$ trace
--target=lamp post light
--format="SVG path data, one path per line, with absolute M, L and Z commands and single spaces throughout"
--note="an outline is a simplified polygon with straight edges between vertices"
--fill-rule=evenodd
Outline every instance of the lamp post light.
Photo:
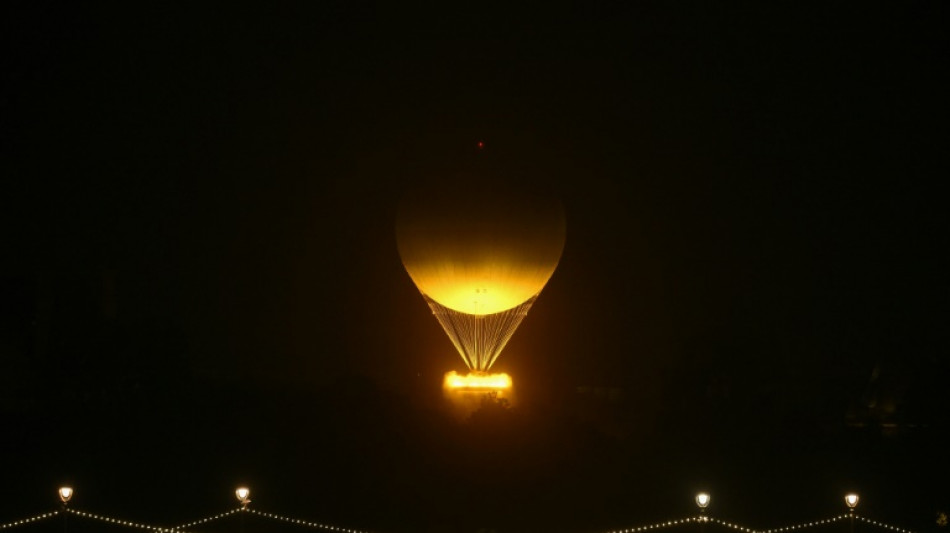
M 705 509 L 707 508 L 710 502 L 710 495 L 705 492 L 699 492 L 695 497 L 695 504 L 699 507 L 701 516 L 704 516 Z
M 700 513 L 699 517 L 697 519 L 700 525 L 700 533 L 703 533 L 705 528 L 705 523 L 709 518 L 705 515 L 705 511 L 709 504 L 711 499 L 709 494 L 705 492 L 700 492 L 695 497 L 695 504 L 699 507 Z
M 241 510 L 246 512 L 248 504 L 252 502 L 249 498 L 250 492 L 248 488 L 243 486 L 236 489 L 235 494 L 237 498 L 240 502 L 242 506 Z M 245 523 L 243 513 L 240 518 L 240 533 L 244 533 L 245 527 L 244 521 Z
M 249 489 L 245 487 L 241 487 L 235 490 L 235 494 L 237 498 L 240 502 L 242 506 L 242 510 L 246 510 L 248 505 L 251 501 L 249 498 Z
M 63 521 L 63 529 L 64 533 L 67 533 L 68 528 L 67 519 L 68 514 L 67 509 L 67 505 L 72 497 L 74 492 L 72 488 L 68 486 L 64 486 L 58 489 L 58 494 L 60 499 L 62 503 Z
M 859 496 L 854 493 L 848 493 L 844 498 L 846 504 L 849 510 L 850 533 L 854 533 L 855 509 L 859 501 Z
M 859 500 L 859 496 L 854 493 L 849 493 L 844 497 L 846 505 L 849 509 L 849 513 L 853 514 Z

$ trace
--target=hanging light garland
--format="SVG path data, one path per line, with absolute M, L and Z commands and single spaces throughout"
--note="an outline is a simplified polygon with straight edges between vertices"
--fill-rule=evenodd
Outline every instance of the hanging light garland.
M 61 513 L 58 511 L 51 512 L 39 515 L 14 521 L 8 523 L 0 524 L 0 530 L 5 529 L 11 528 L 28 524 L 43 520 L 59 515 Z
M 650 530 L 674 526 L 689 523 L 711 522 L 727 528 L 746 533 L 782 533 L 816 527 L 849 519 L 850 514 L 844 514 L 835 517 L 775 528 L 758 530 L 704 515 L 677 520 L 661 522 L 626 529 L 612 530 L 605 533 L 639 533 Z M 855 519 L 871 525 L 899 533 L 914 533 L 913 531 L 855 515 Z
M 250 491 L 243 487 L 235 492 L 242 506 L 238 508 L 190 522 L 182 525 L 169 528 L 86 512 L 64 506 L 62 510 L 50 512 L 5 523 L 0 523 L 0 530 L 10 529 L 46 520 L 65 513 L 106 523 L 158 533 L 187 533 L 192 528 L 244 512 L 279 521 L 308 528 L 339 533 L 370 533 L 364 530 L 342 527 L 260 511 L 248 507 Z M 898 533 L 915 533 L 910 530 L 853 514 L 857 499 L 852 502 L 845 499 L 849 507 L 849 513 L 829 518 L 774 528 L 757 530 L 708 516 L 704 512 L 709 500 L 708 494 L 703 493 L 703 498 L 696 500 L 702 512 L 699 516 L 666 521 L 629 528 L 613 530 L 606 533 L 640 533 L 651 530 L 668 528 L 691 523 L 713 523 L 743 533 L 784 533 L 821 526 L 850 519 L 856 520 L 875 527 Z M 72 490 L 65 494 L 60 490 L 60 498 L 65 505 L 72 495 Z

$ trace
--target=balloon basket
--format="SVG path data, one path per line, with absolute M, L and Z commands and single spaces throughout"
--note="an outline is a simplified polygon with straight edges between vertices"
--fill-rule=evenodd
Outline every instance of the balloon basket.
M 494 402 L 503 401 L 509 406 L 514 403 L 514 389 L 512 380 L 507 374 L 503 373 L 492 374 L 483 372 L 473 372 L 463 375 L 452 371 L 445 374 L 443 385 L 443 392 L 456 414 L 463 417 L 467 417 L 480 408 L 486 402 Z

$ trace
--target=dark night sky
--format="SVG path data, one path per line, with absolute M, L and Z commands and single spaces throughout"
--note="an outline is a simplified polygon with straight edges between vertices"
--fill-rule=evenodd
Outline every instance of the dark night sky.
M 87 508 L 171 522 L 226 508 L 232 484 L 243 481 L 264 489 L 262 507 L 384 530 L 474 530 L 475 525 L 530 531 L 538 515 L 565 529 L 594 530 L 687 514 L 696 488 L 712 490 L 722 516 L 764 528 L 838 512 L 845 489 L 866 493 L 866 515 L 925 529 L 935 510 L 950 508 L 948 485 L 947 238 L 945 179 L 947 6 L 937 1 L 810 11 L 792 3 L 748 10 L 652 6 L 503 9 L 474 5 L 420 9 L 322 2 L 307 6 L 55 6 L 12 1 L 1 9 L 0 161 L 3 252 L 0 270 L 0 415 L 11 430 L 0 449 L 5 482 L 18 496 L 0 503 L 0 522 L 46 507 L 58 482 L 72 479 Z M 560 267 L 499 361 L 520 387 L 515 417 L 453 425 L 439 414 L 441 373 L 463 366 L 400 264 L 392 226 L 399 197 L 416 184 L 468 169 L 475 158 L 487 158 L 517 183 L 557 193 L 564 200 L 569 235 Z M 161 509 L 123 493 L 143 475 L 155 480 L 155 488 L 189 486 Z M 497 486 L 473 478 L 452 488 L 448 470 L 481 463 L 510 477 Z M 477 521 L 452 501 L 491 492 Z M 618 388 L 620 401 L 591 399 L 578 386 Z M 335 488 L 319 489 L 318 505 L 298 493 L 316 477 Z M 769 502 L 762 487 L 788 498 L 790 505 Z M 59 438 L 73 442 L 69 453 L 56 452 Z M 248 444 L 226 452 L 235 438 Z

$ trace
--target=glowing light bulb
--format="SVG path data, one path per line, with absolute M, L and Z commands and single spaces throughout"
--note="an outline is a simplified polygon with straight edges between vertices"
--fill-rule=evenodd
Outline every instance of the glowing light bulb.
M 849 509 L 853 511 L 857 504 L 859 500 L 859 496 L 853 493 L 849 493 L 844 497 L 846 505 Z
M 237 498 L 241 503 L 242 507 L 246 508 L 251 501 L 249 498 L 249 494 L 250 492 L 248 488 L 244 487 L 239 487 L 241 488 L 236 489 L 235 494 Z
M 709 506 L 710 500 L 710 494 L 704 492 L 698 493 L 695 498 L 695 502 L 700 509 L 704 509 Z

